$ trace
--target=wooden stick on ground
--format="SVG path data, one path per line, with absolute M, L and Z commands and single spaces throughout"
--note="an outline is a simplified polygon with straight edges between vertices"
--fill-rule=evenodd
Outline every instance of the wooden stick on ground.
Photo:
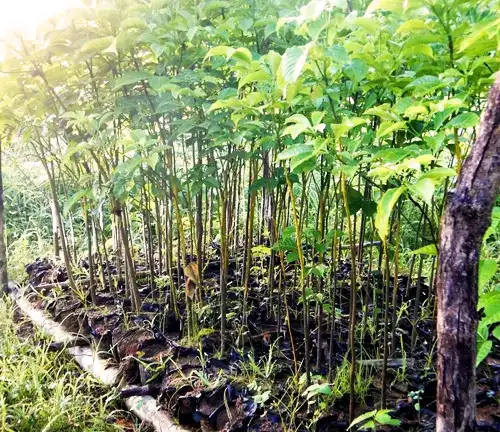
M 132 396 L 124 400 L 127 407 L 133 413 L 142 421 L 154 427 L 157 432 L 187 432 L 184 428 L 175 425 L 165 412 L 159 410 L 155 399 L 150 396 Z M 41 311 L 33 307 L 27 299 L 23 297 L 20 291 L 15 284 L 9 282 L 9 291 L 12 298 L 17 304 L 23 313 L 27 317 L 48 336 L 57 342 L 70 343 L 75 340 L 78 336 L 70 334 L 59 324 L 48 317 Z M 67 348 L 67 352 L 72 355 L 81 367 L 92 374 L 98 380 L 107 385 L 120 387 L 123 385 L 119 381 L 119 373 L 118 368 L 109 365 L 107 361 L 101 358 L 89 347 L 74 346 Z

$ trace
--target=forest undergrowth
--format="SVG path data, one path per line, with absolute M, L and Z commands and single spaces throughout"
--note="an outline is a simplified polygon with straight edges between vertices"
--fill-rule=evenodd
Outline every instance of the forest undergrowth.
M 489 90 L 500 67 L 498 52 L 500 9 L 497 1 L 273 0 L 228 1 L 154 0 L 102 0 L 68 12 L 40 25 L 37 41 L 14 35 L 6 42 L 6 55 L 0 65 L 0 142 L 4 164 L 6 234 L 10 276 L 18 281 L 28 299 L 119 367 L 130 393 L 155 396 L 158 406 L 186 428 L 207 431 L 335 431 L 350 428 L 434 431 L 436 412 L 436 283 L 441 215 L 478 133 Z M 477 423 L 484 430 L 500 430 L 500 290 L 498 270 L 500 247 L 500 207 L 496 205 L 477 260 L 478 286 L 477 373 Z

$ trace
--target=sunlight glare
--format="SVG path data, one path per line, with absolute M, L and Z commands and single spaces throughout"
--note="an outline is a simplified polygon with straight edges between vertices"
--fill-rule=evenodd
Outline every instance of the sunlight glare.
M 36 37 L 36 30 L 38 25 L 43 21 L 60 12 L 73 7 L 83 5 L 79 0 L 0 0 L 0 39 L 7 37 L 10 31 L 21 31 L 26 38 L 32 38 Z

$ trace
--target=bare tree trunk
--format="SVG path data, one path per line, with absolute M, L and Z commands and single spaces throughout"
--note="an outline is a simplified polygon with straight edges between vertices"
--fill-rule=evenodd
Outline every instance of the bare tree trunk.
M 0 137 L 0 283 L 2 287 L 2 292 L 7 290 L 8 284 L 7 259 L 6 247 L 4 229 L 5 225 L 4 210 L 3 185 L 2 168 L 2 141 Z
M 482 121 L 479 135 L 459 175 L 455 190 L 448 194 L 446 207 L 441 224 L 439 264 L 437 278 L 438 312 L 437 324 L 438 348 L 437 431 L 442 432 L 458 431 L 462 432 L 473 431 L 475 427 L 476 404 L 475 373 L 477 313 L 477 295 L 478 263 L 483 236 L 491 220 L 491 212 L 500 187 L 500 76 L 490 91 L 487 107 Z

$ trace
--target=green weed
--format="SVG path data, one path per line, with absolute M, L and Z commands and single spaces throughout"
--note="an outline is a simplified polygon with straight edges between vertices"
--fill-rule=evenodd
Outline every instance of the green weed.
M 0 301 L 0 431 L 7 432 L 97 431 L 117 431 L 122 429 L 107 420 L 120 413 L 117 409 L 117 396 L 115 392 L 102 388 L 92 376 L 83 372 L 62 352 L 50 352 L 46 343 L 36 343 L 44 337 L 35 330 L 34 337 L 19 336 L 16 332 L 18 326 L 14 321 L 14 312 L 10 301 Z

